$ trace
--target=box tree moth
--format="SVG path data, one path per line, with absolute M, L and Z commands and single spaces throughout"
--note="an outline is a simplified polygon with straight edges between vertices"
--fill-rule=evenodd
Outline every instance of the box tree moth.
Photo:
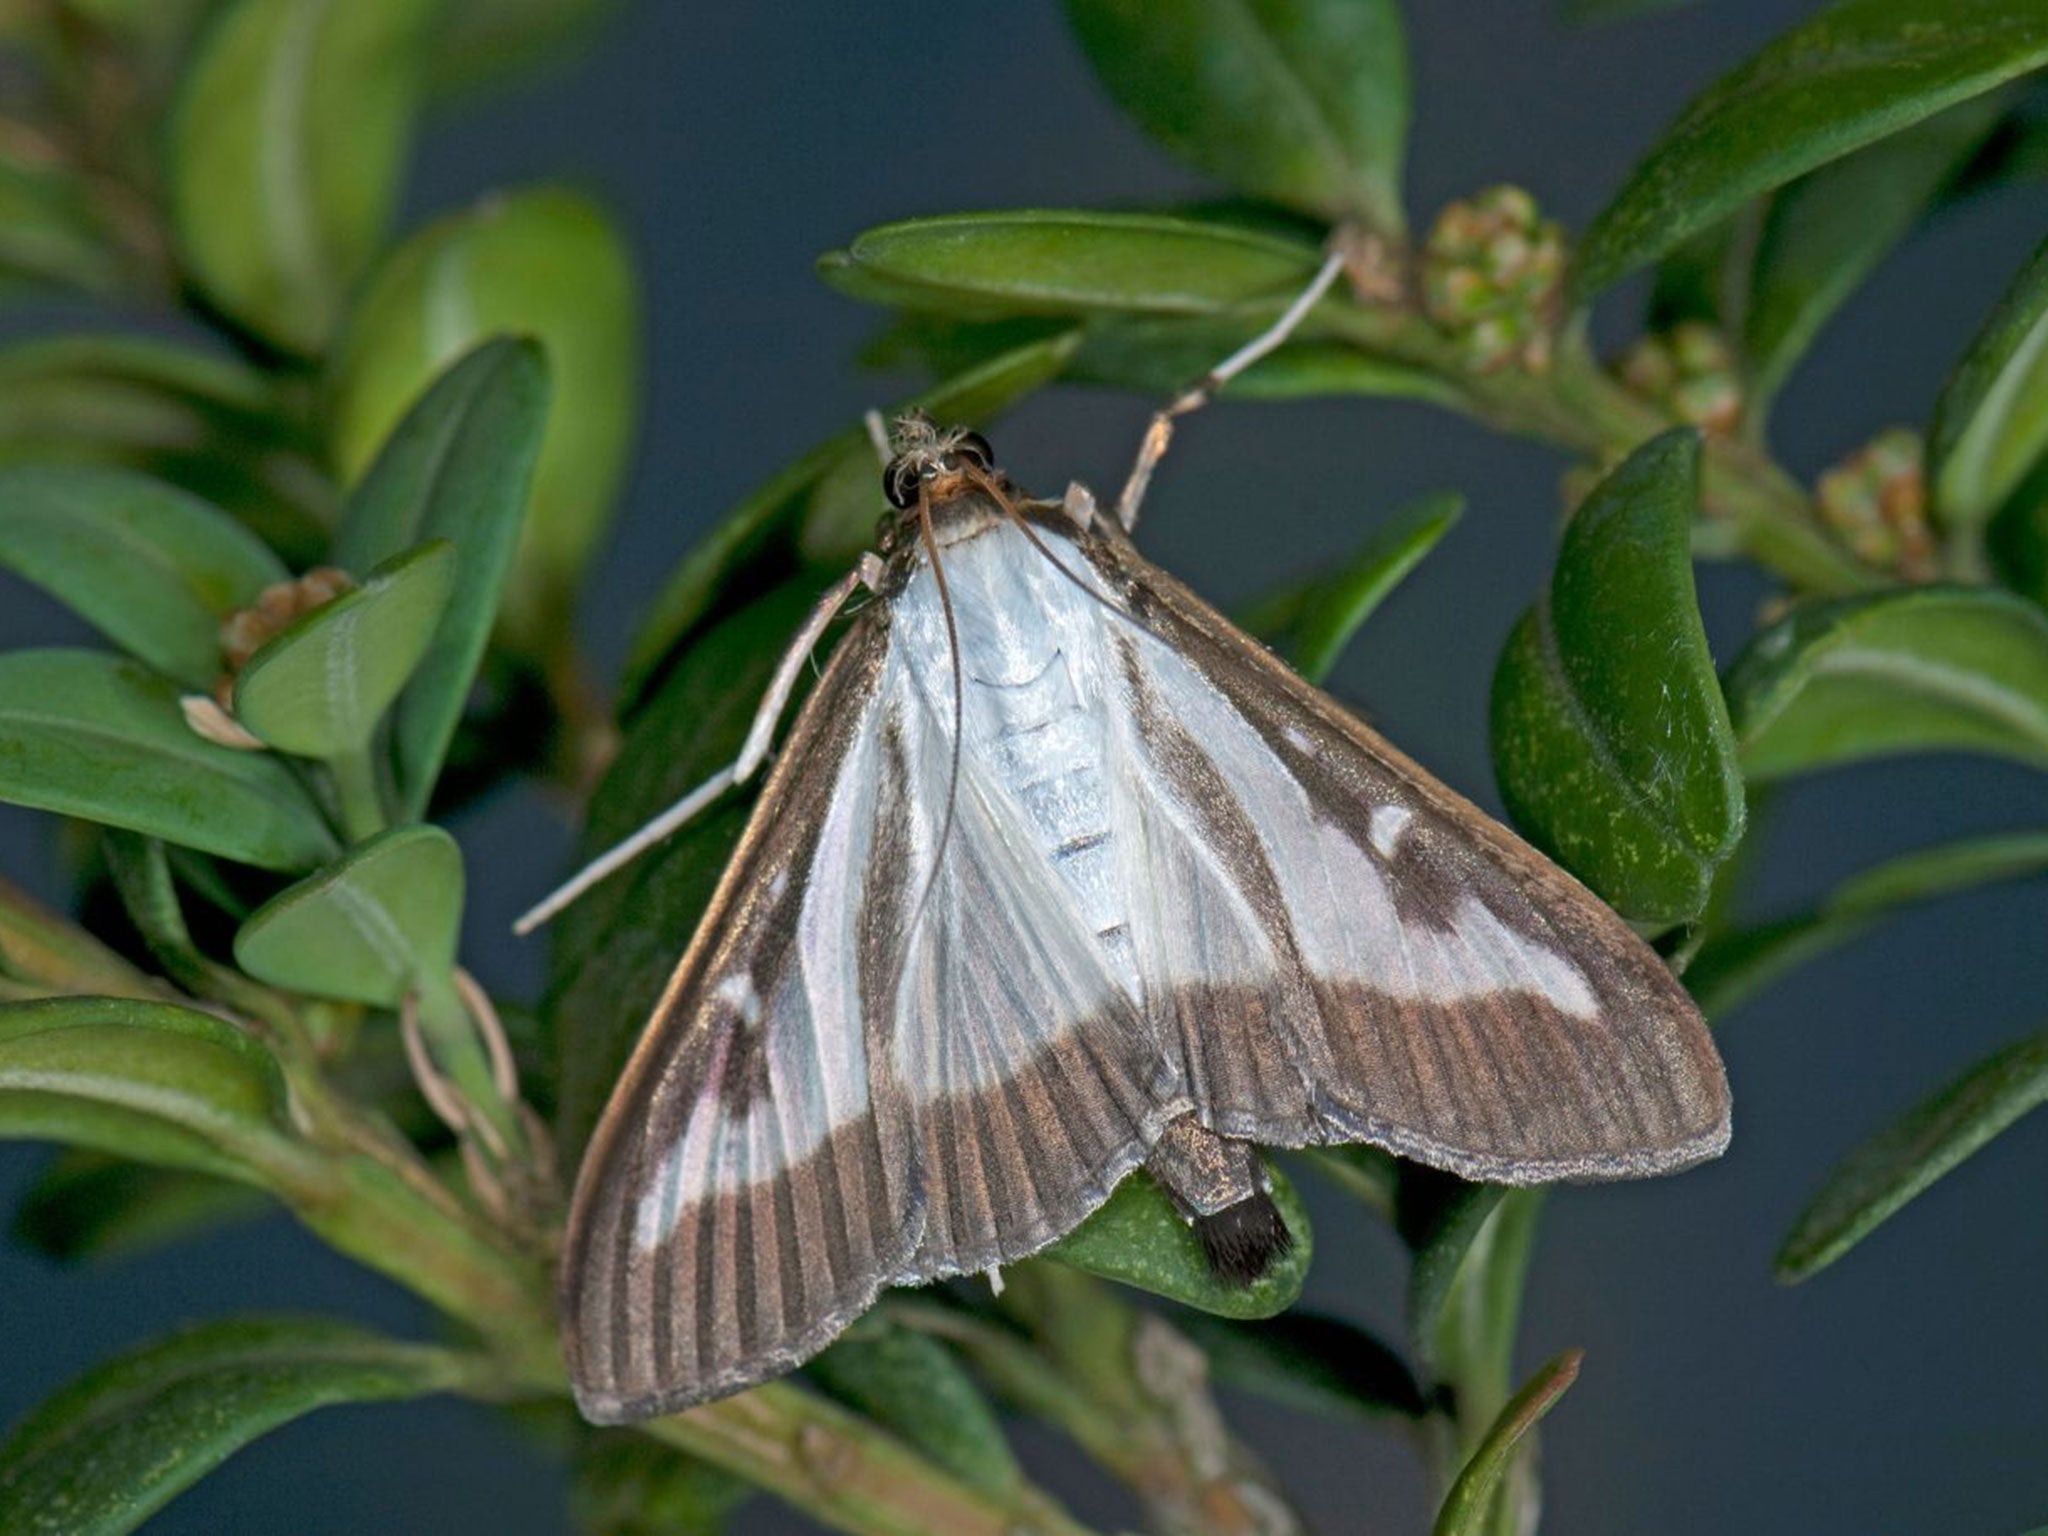
M 866 592 L 775 763 L 747 829 L 602 1118 L 576 1180 L 561 1280 L 566 1349 L 577 1400 L 592 1421 L 631 1422 L 734 1392 L 801 1364 L 891 1287 L 998 1268 L 1061 1238 L 1141 1165 L 1166 1189 L 1223 1278 L 1255 1279 L 1288 1243 L 1253 1149 L 1364 1141 L 1475 1180 L 1517 1183 L 1658 1175 L 1717 1155 L 1729 1137 L 1727 1082 L 1701 1016 L 1656 954 L 1587 889 L 1415 764 L 1134 549 L 1128 532 L 1174 421 L 1282 336 L 1336 274 L 1334 261 L 1279 323 L 1159 414 L 1113 516 L 1076 487 L 1060 502 L 1033 501 L 1001 472 L 981 436 L 911 418 L 896 426 L 877 548 L 827 594 L 786 655 L 737 762 L 530 915 L 527 925 L 755 771 L 801 669 L 839 609 Z

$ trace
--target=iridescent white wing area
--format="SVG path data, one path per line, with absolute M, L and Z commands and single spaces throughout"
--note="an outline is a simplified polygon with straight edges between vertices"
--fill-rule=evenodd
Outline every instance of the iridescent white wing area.
M 1135 835 L 1124 852 L 1148 1019 L 1177 1052 L 1199 1116 L 1215 1131 L 1277 1145 L 1364 1140 L 1479 1180 L 1514 1183 L 1641 1176 L 1680 1168 L 1720 1152 L 1728 1137 L 1728 1093 L 1720 1062 L 1697 1010 L 1657 956 L 1585 888 L 1423 771 L 1119 540 L 1088 536 L 1077 545 L 1094 582 L 1130 619 L 1107 616 L 1103 633 L 1119 688 L 1117 778 Z
M 885 783 L 881 721 L 889 633 L 874 609 L 844 640 L 799 720 L 703 920 L 619 1084 L 586 1154 L 572 1207 L 563 1275 L 565 1332 L 572 1383 L 588 1418 L 619 1423 L 673 1411 L 780 1373 L 807 1358 L 863 1310 L 916 1246 L 920 1224 L 909 1119 L 899 1089 L 869 1069 L 874 1036 L 887 1027 L 863 1011 L 860 929 L 880 802 L 904 791 Z

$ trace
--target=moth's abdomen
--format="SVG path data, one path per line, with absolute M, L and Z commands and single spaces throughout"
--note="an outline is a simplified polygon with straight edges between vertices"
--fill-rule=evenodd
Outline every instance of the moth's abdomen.
M 1105 768 L 1105 731 L 1098 715 L 1083 705 L 1064 651 L 1056 649 L 1032 666 L 1007 677 L 977 676 L 971 686 L 968 733 L 1017 805 L 1043 853 L 1072 896 L 1079 912 L 1105 948 L 1116 976 L 1134 998 L 1140 994 L 1137 970 L 1129 933 L 1127 903 L 1122 887 Z

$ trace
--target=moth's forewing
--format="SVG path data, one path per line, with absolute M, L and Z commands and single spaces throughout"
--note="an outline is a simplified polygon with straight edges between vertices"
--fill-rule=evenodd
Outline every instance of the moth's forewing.
M 1479 1180 L 1510 1183 L 1630 1177 L 1676 1170 L 1717 1154 L 1729 1139 L 1729 1091 L 1700 1012 L 1652 950 L 1586 888 L 1432 777 L 1117 537 L 1089 535 L 1078 546 L 1108 595 L 1136 620 L 1104 631 L 1123 687 L 1137 859 L 1152 877 L 1133 889 L 1157 897 L 1144 923 L 1148 1012 L 1178 1054 L 1199 1113 L 1214 1130 L 1276 1145 L 1361 1139 Z
M 832 886 L 860 869 L 872 830 L 887 624 L 874 609 L 853 624 L 799 717 L 740 845 L 611 1099 L 583 1160 L 572 1203 L 562 1273 L 565 1340 L 572 1383 L 586 1417 L 620 1423 L 671 1411 L 785 1371 L 817 1350 L 866 1307 L 913 1247 L 918 1222 L 907 1121 L 888 1078 L 871 1074 L 858 1014 L 835 1016 L 804 981 L 804 968 L 821 943 L 850 968 L 847 933 L 821 933 L 805 916 L 850 893 Z

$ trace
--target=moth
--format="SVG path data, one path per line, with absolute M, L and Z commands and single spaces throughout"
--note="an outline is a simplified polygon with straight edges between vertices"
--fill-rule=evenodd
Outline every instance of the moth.
M 1717 1155 L 1729 1139 L 1728 1085 L 1703 1020 L 1658 956 L 1586 888 L 1435 779 L 1134 549 L 1128 530 L 1173 420 L 1227 377 L 1227 363 L 1161 415 L 1114 515 L 1076 487 L 1060 502 L 1032 500 L 998 468 L 983 437 L 913 418 L 897 425 L 877 548 L 828 594 L 787 654 L 740 759 L 638 840 L 657 836 L 755 769 L 799 671 L 841 606 L 866 591 L 773 766 L 747 829 L 600 1122 L 575 1185 L 561 1280 L 567 1361 L 582 1412 L 601 1424 L 653 1417 L 740 1390 L 801 1364 L 865 1310 L 883 1288 L 996 1269 L 1062 1237 L 1142 1165 L 1171 1197 L 1226 1280 L 1255 1279 L 1289 1242 L 1253 1148 L 1365 1142 L 1475 1180 L 1515 1184 L 1660 1175 Z

